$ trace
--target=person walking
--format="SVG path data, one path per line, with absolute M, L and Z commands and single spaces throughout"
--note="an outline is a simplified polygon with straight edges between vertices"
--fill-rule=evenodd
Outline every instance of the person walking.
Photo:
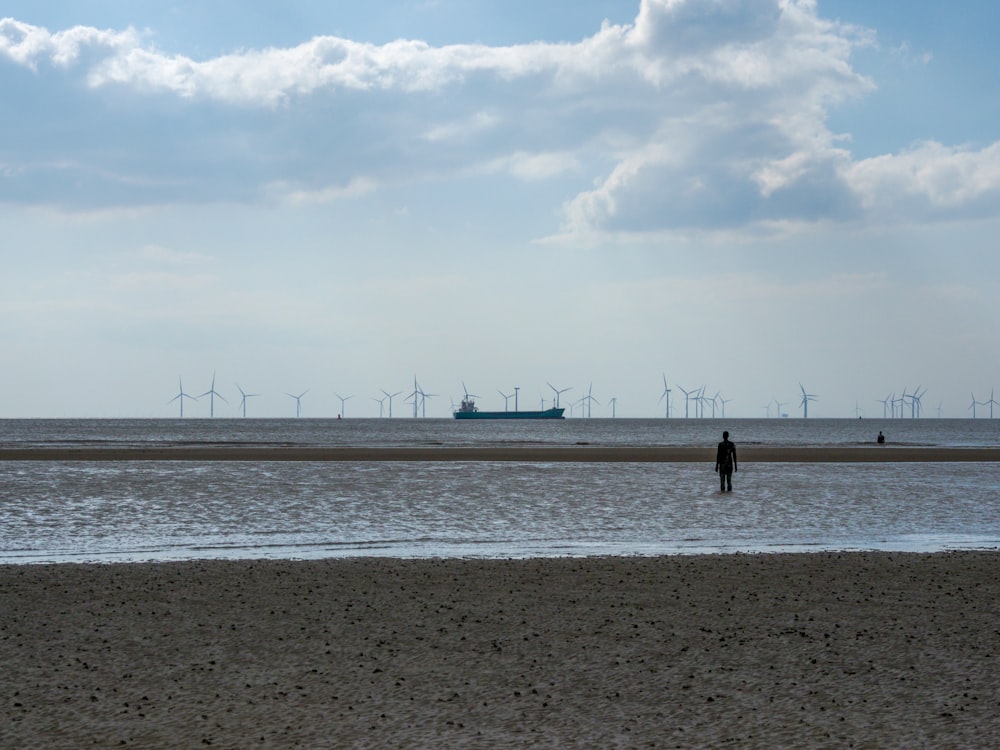
M 720 475 L 720 491 L 724 492 L 728 491 L 732 492 L 732 475 L 737 469 L 737 461 L 735 445 L 729 439 L 729 435 L 728 431 L 723 431 L 723 441 L 718 444 L 717 454 L 715 466 L 715 471 Z

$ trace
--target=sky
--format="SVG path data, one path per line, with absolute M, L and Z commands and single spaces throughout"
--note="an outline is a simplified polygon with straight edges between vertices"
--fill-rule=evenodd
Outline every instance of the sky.
M 811 0 L 380 0 L 368 3 L 7 0 L 0 25 L 0 342 L 4 349 L 0 417 L 177 417 L 179 389 L 195 397 L 215 387 L 214 416 L 240 417 L 242 388 L 250 417 L 294 417 L 299 393 L 302 417 L 376 417 L 389 411 L 383 393 L 395 393 L 393 416 L 411 416 L 415 380 L 426 395 L 426 416 L 445 418 L 467 390 L 483 409 L 501 409 L 516 386 L 521 409 L 550 405 L 556 387 L 569 417 L 585 413 L 579 399 L 591 393 L 590 417 L 664 417 L 669 386 L 672 416 L 684 416 L 684 390 L 719 394 L 716 416 L 741 417 L 801 416 L 802 390 L 811 394 L 809 417 L 883 417 L 882 400 L 921 388 L 924 417 L 970 417 L 1000 384 L 1000 84 L 995 47 L 1000 17 L 990 2 Z M 212 399 L 183 400 L 185 417 L 208 418 Z

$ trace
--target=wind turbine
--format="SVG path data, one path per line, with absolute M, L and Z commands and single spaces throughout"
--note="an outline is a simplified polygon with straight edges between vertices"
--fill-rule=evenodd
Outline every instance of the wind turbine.
M 989 418 L 993 420 L 993 405 L 1000 405 L 1000 402 L 997 402 L 994 397 L 995 389 L 991 389 L 991 394 L 989 400 L 983 403 L 983 405 L 988 405 L 990 408 L 990 414 Z
M 418 416 L 420 389 L 415 376 L 414 377 L 414 390 L 407 396 L 407 400 L 412 399 L 413 401 L 413 417 L 415 420 Z
M 573 416 L 574 415 L 575 407 L 580 406 L 580 418 L 586 418 L 586 400 L 584 396 L 581 396 L 579 400 L 575 401 L 571 401 L 568 405 L 570 411 L 570 415 Z
M 591 406 L 592 402 L 596 402 L 600 405 L 599 401 L 592 397 L 592 382 L 588 389 L 587 394 L 580 399 L 580 403 L 586 408 L 587 418 L 591 418 Z
M 899 399 L 895 400 L 899 405 L 899 418 L 904 418 L 904 410 L 907 400 L 909 396 L 906 392 L 906 387 L 904 387 L 903 391 Z
M 498 389 L 498 393 L 504 398 L 505 402 L 505 406 L 504 410 L 506 414 L 507 411 L 508 413 L 509 399 L 514 397 L 514 394 L 508 394 L 510 395 L 504 393 Z
M 616 407 L 617 397 L 613 397 L 609 400 L 609 404 L 612 409 L 612 419 L 616 418 Z
M 685 389 L 678 384 L 677 387 L 685 396 L 685 419 L 689 419 L 689 406 L 690 398 L 691 394 L 695 392 L 694 390 L 689 391 Z
M 883 418 L 886 418 L 890 400 L 893 396 L 888 396 L 884 399 L 877 399 L 877 401 L 883 405 Z
M 380 409 L 379 416 L 381 418 L 383 417 L 384 405 L 385 399 L 386 401 L 387 396 L 382 397 L 384 398 L 379 399 L 375 397 L 371 397 L 373 401 L 376 401 L 379 405 Z
M 392 394 L 389 393 L 383 389 L 382 391 L 385 396 L 389 402 L 389 412 L 388 416 L 391 420 L 392 416 L 392 398 L 401 394 L 401 392 L 397 392 Z
M 782 407 L 788 402 L 780 402 L 776 399 L 773 399 L 777 409 L 777 417 L 780 418 L 783 416 L 782 411 Z
M 696 407 L 696 415 L 699 419 L 704 417 L 704 410 L 705 404 L 708 400 L 705 395 L 706 385 L 703 385 L 698 391 L 694 398 Z
M 193 400 L 197 400 L 197 397 L 184 393 L 180 375 L 178 379 L 179 383 L 179 393 L 167 402 L 169 404 L 178 399 L 180 408 L 179 415 L 181 419 L 184 415 L 183 410 L 184 397 Z
M 922 413 L 922 396 L 926 394 L 926 389 L 921 390 L 921 386 L 918 386 L 910 397 L 911 401 L 911 418 L 919 418 Z
M 559 408 L 559 403 L 560 395 L 572 389 L 572 387 L 568 387 L 560 390 L 555 388 L 552 384 L 547 382 L 550 388 L 554 391 L 555 395 L 554 400 L 554 408 Z M 572 408 L 571 413 L 572 415 Z
M 471 399 L 480 398 L 479 394 L 471 394 L 468 390 L 463 380 L 462 382 L 463 391 L 464 397 L 464 402 L 471 403 Z
M 808 418 L 808 402 L 817 400 L 818 396 L 807 393 L 801 383 L 799 383 L 802 394 L 802 399 L 800 404 L 803 408 L 803 418 Z
M 286 392 L 286 396 L 287 395 L 292 398 L 296 401 L 296 418 L 300 417 L 301 407 L 301 400 L 304 395 L 308 393 L 308 389 L 297 396 Z
M 726 419 L 725 408 L 726 404 L 732 401 L 732 399 L 728 399 L 720 398 L 720 400 L 722 407 L 722 419 Z M 718 398 L 718 393 L 717 396 Z
M 976 405 L 985 405 L 978 402 L 975 398 L 974 393 L 971 394 L 972 400 L 969 408 L 973 411 L 973 419 L 975 419 L 977 415 L 976 414 Z
M 341 410 L 340 415 L 346 417 L 345 402 L 354 396 L 350 395 L 345 397 L 340 396 L 339 394 L 335 392 L 335 396 L 341 401 Z
M 658 402 L 661 401 L 665 401 L 665 418 L 670 418 L 670 395 L 671 391 L 664 373 L 663 376 L 664 389 Z
M 214 384 L 215 386 L 216 373 L 213 371 L 212 381 L 210 390 L 197 397 L 198 399 L 207 395 L 210 396 L 210 418 L 214 416 L 214 397 L 217 396 L 225 402 L 228 403 L 225 398 L 215 391 Z
M 238 382 L 237 387 L 240 392 L 242 397 L 240 406 L 242 413 L 243 418 L 246 418 L 246 403 L 248 398 L 257 396 L 258 394 L 248 393 L 244 392 Z
M 438 396 L 440 394 L 430 394 L 426 393 L 423 389 L 418 387 L 418 389 L 421 399 L 421 406 L 422 418 L 426 418 L 426 403 L 427 399 Z
M 717 391 L 710 401 L 712 410 L 712 418 L 715 419 L 716 417 L 716 410 L 718 403 L 720 393 L 721 392 Z

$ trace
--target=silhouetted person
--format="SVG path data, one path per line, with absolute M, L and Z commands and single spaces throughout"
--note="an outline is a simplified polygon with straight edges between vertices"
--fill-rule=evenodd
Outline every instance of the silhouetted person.
M 879 433 L 877 439 L 877 443 L 880 444 L 884 444 L 885 442 L 885 438 L 881 430 Z
M 717 454 L 715 466 L 715 471 L 719 473 L 720 477 L 720 492 L 732 491 L 732 475 L 737 469 L 737 460 L 735 446 L 729 439 L 729 435 L 728 431 L 723 431 L 723 441 L 718 444 Z

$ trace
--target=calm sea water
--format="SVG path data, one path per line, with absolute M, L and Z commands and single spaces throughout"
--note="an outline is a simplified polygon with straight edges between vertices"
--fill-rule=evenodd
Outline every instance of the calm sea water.
M 842 549 L 933 550 L 1000 547 L 1000 467 L 991 463 L 857 464 L 741 464 L 732 494 L 719 494 L 711 463 L 618 464 L 434 462 L 365 463 L 281 462 L 0 462 L 0 562 L 126 561 L 204 558 L 309 558 L 358 555 L 504 557 Z M 871 442 L 881 429 L 891 444 L 942 446 L 1000 446 L 1000 420 L 570 420 L 546 422 L 464 422 L 449 420 L 0 420 L 0 446 L 214 444 L 353 446 L 561 444 L 628 445 L 714 445 L 727 428 L 738 445 L 852 445 Z

